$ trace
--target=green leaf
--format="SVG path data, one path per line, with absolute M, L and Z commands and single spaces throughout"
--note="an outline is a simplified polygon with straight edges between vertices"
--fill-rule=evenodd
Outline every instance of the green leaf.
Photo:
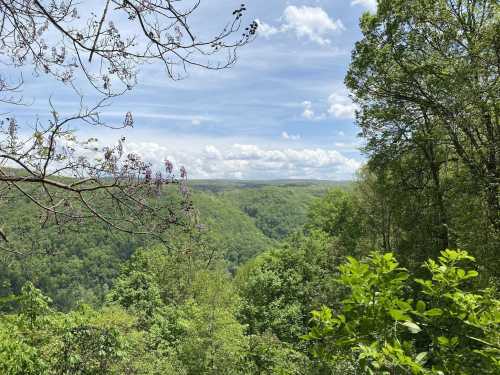
M 449 341 L 447 337 L 443 336 L 439 336 L 438 339 L 438 343 L 442 346 L 447 346 L 449 345 Z
M 408 302 L 400 300 L 396 300 L 396 304 L 401 310 L 405 312 L 412 309 L 411 305 Z
M 438 308 L 435 308 L 428 310 L 423 314 L 429 317 L 441 316 L 443 313 L 444 312 L 440 309 Z
M 416 356 L 415 361 L 420 364 L 424 364 L 426 362 L 426 358 L 428 354 L 428 352 L 421 352 Z
M 409 321 L 407 321 L 401 324 L 406 327 L 407 327 L 410 332 L 414 334 L 420 333 L 422 329 L 416 323 Z
M 409 321 L 410 319 L 410 317 L 404 314 L 405 313 L 401 310 L 391 309 L 389 311 L 390 316 L 395 320 L 400 321 Z
M 474 278 L 478 276 L 478 272 L 474 270 L 471 270 L 467 272 L 466 278 Z
M 416 306 L 416 310 L 420 313 L 424 313 L 425 309 L 426 309 L 426 305 L 424 301 L 419 300 L 418 302 L 417 300 Z
M 404 272 L 399 272 L 393 279 L 393 281 L 404 281 L 408 279 L 409 277 L 408 273 Z

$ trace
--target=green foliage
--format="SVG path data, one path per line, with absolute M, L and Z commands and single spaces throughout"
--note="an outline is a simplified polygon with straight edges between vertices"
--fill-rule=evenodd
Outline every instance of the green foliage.
M 125 332 L 129 333 L 135 318 L 117 309 L 107 309 L 96 311 L 84 306 L 68 314 L 58 313 L 49 307 L 50 300 L 31 284 L 27 283 L 22 289 L 22 293 L 18 297 L 20 308 L 19 315 L 5 315 L 0 318 L 0 368 L 3 374 L 9 375 L 20 374 L 119 374 L 123 369 L 121 361 L 125 358 Z
M 235 318 L 240 305 L 240 301 L 231 284 L 228 275 L 216 262 L 207 269 L 203 258 L 182 256 L 171 254 L 163 247 L 155 247 L 150 249 L 144 249 L 135 254 L 122 273 L 109 296 L 110 303 L 119 305 L 138 317 L 137 328 L 144 331 L 145 349 L 160 368 L 168 368 L 167 373 L 207 374 L 237 374 L 243 371 L 248 345 L 248 341 L 244 334 L 245 327 Z M 168 266 L 178 267 L 177 272 Z M 145 363 L 141 362 L 141 366 L 149 366 Z M 160 357 L 164 359 L 158 363 Z
M 312 364 L 306 353 L 298 350 L 288 343 L 281 341 L 275 336 L 268 331 L 260 335 L 253 335 L 249 336 L 250 347 L 249 348 L 249 374 L 275 375 L 297 375 L 311 372 Z
M 499 275 L 500 211 L 499 195 L 498 54 L 499 5 L 494 0 L 378 0 L 378 12 L 361 16 L 362 39 L 356 44 L 346 82 L 358 106 L 357 121 L 365 141 L 366 165 L 360 172 L 356 183 L 329 190 L 333 183 L 234 181 L 193 181 L 196 224 L 168 232 L 165 243 L 115 232 L 99 223 L 56 225 L 48 217 L 42 229 L 29 198 L 12 191 L 0 203 L 0 226 L 16 239 L 11 248 L 30 249 L 29 254 L 0 253 L 0 374 L 10 375 L 116 374 L 245 375 L 407 374 L 440 375 L 500 374 L 500 303 L 496 289 Z M 472 248 L 473 254 L 462 251 L 454 248 Z M 112 211 L 116 208 L 108 205 L 99 209 Z M 385 253 L 367 251 L 381 248 Z
M 194 196 L 195 204 L 200 213 L 200 221 L 206 229 L 206 241 L 215 252 L 222 255 L 230 264 L 232 269 L 246 261 L 264 250 L 274 242 L 263 234 L 256 226 L 253 220 L 228 200 L 217 196 L 209 195 L 205 193 L 199 193 Z
M 253 334 L 262 334 L 269 331 L 283 341 L 295 344 L 300 342 L 299 338 L 307 326 L 309 311 L 323 300 L 329 297 L 331 291 L 325 281 L 330 278 L 335 264 L 335 253 L 328 236 L 321 232 L 314 232 L 308 237 L 298 235 L 292 238 L 282 246 L 265 253 L 243 267 L 238 272 L 236 282 L 244 303 L 241 313 L 242 321 L 249 326 L 249 332 Z
M 470 248 L 480 264 L 489 270 L 483 277 L 498 276 L 498 244 L 500 240 L 500 192 L 499 105 L 500 81 L 498 75 L 498 33 L 500 22 L 498 1 L 490 0 L 449 1 L 445 0 L 379 0 L 376 13 L 362 15 L 360 25 L 363 36 L 355 45 L 350 66 L 345 81 L 359 107 L 357 121 L 366 142 L 364 149 L 369 158 L 367 162 L 372 181 L 371 199 L 367 200 L 371 213 L 379 221 L 377 229 L 386 251 L 397 251 L 405 265 L 413 269 L 429 257 L 436 257 L 444 248 Z
M 226 192 L 221 196 L 228 200 L 238 207 L 255 221 L 255 224 L 267 237 L 278 240 L 282 240 L 290 234 L 298 230 L 306 223 L 309 206 L 313 199 L 324 193 L 326 187 L 320 186 L 285 187 L 269 186 L 256 189 L 234 190 Z
M 362 234 L 362 218 L 356 197 L 352 192 L 338 189 L 333 189 L 328 191 L 326 195 L 313 201 L 308 214 L 308 222 L 305 228 L 321 230 L 329 235 L 338 239 L 338 245 L 342 247 L 346 254 L 355 254 Z
M 445 250 L 437 260 L 429 260 L 424 265 L 429 274 L 426 279 L 414 278 L 404 269 L 400 267 L 393 254 L 373 253 L 361 262 L 351 257 L 340 268 L 340 276 L 336 281 L 349 290 L 336 314 L 326 306 L 312 312 L 312 327 L 304 339 L 315 344 L 313 353 L 326 362 L 346 359 L 358 363 L 366 373 L 391 373 L 395 371 L 416 374 L 474 374 L 479 367 L 482 374 L 496 374 L 500 369 L 499 357 L 500 353 L 499 341 L 500 303 L 495 297 L 492 289 L 470 291 L 473 279 L 479 275 L 475 270 L 461 266 L 475 259 L 463 251 Z M 408 298 L 409 294 L 419 295 L 419 299 Z
M 46 364 L 39 354 L 37 348 L 31 346 L 19 338 L 13 330 L 11 325 L 5 322 L 0 320 L 0 373 L 10 375 L 34 375 L 42 373 L 46 367 Z
M 65 374 L 75 374 L 90 375 L 105 374 L 110 372 L 110 367 L 120 359 L 119 352 L 120 348 L 118 336 L 118 332 L 113 329 L 100 328 L 91 326 L 81 325 L 69 329 L 62 338 L 62 350 L 60 360 L 56 366 L 58 372 Z

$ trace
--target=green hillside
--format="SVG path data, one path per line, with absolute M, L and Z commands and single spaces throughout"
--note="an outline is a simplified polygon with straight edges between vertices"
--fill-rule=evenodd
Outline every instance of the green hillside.
M 33 208 L 27 198 L 16 197 L 2 207 L 4 228 L 20 240 L 19 247 L 28 248 L 35 244 L 33 251 L 24 255 L 2 254 L 6 261 L 0 262 L 0 282 L 3 287 L 0 294 L 18 293 L 26 281 L 31 281 L 52 298 L 58 307 L 67 310 L 82 302 L 98 305 L 102 303 L 124 263 L 138 248 L 154 244 L 153 240 L 140 236 L 135 236 L 110 230 L 100 223 L 88 223 L 77 227 L 61 228 L 57 226 L 40 227 L 40 218 L 29 214 Z M 256 188 L 253 182 L 195 181 L 190 183 L 195 208 L 199 213 L 202 230 L 193 239 L 197 245 L 227 262 L 227 269 L 232 270 L 249 259 L 275 245 L 277 240 L 300 228 L 305 223 L 307 207 L 313 198 L 322 194 L 329 184 L 309 182 L 292 183 L 276 182 L 259 182 Z M 186 234 L 174 233 L 172 237 L 173 247 L 186 240 Z

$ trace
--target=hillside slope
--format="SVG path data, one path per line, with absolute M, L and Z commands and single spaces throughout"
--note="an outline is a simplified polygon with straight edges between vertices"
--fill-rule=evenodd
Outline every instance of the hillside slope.
M 99 223 L 78 226 L 78 231 L 61 229 L 54 226 L 40 227 L 40 218 L 35 214 L 28 200 L 20 198 L 2 204 L 3 226 L 20 239 L 26 249 L 36 242 L 37 251 L 24 255 L 0 254 L 0 276 L 1 294 L 18 293 L 24 283 L 30 280 L 52 298 L 58 307 L 67 310 L 83 301 L 98 306 L 112 285 L 123 264 L 137 248 L 151 244 L 151 239 L 110 231 Z M 200 215 L 200 221 L 205 229 L 202 234 L 203 240 L 218 257 L 225 257 L 230 270 L 234 270 L 242 263 L 267 249 L 291 232 L 300 228 L 305 219 L 307 206 L 313 197 L 321 194 L 328 185 L 311 185 L 289 186 L 285 184 L 261 184 L 250 187 L 241 182 L 230 183 L 218 181 L 207 182 L 213 189 L 207 189 L 195 181 L 192 186 L 194 204 Z M 174 233 L 173 241 L 182 241 L 182 235 Z

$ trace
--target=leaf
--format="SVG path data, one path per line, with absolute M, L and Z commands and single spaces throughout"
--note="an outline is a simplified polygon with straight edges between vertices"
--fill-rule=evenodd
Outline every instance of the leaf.
M 407 321 L 401 324 L 406 327 L 407 327 L 409 331 L 413 334 L 417 334 L 417 333 L 421 332 L 422 329 L 416 323 L 409 321 Z
M 420 364 L 424 364 L 426 362 L 426 358 L 428 354 L 428 352 L 421 352 L 416 356 L 415 361 Z
M 473 278 L 478 276 L 478 272 L 474 270 L 471 270 L 467 272 L 466 278 Z
M 390 316 L 395 320 L 400 321 L 409 321 L 410 319 L 410 317 L 404 314 L 405 313 L 401 310 L 391 309 L 389 311 Z
M 439 308 L 435 308 L 428 310 L 423 314 L 429 317 L 441 316 L 443 313 L 443 311 Z
M 397 299 L 396 304 L 401 310 L 405 312 L 412 309 L 411 305 L 408 302 L 400 300 L 398 300 Z
M 416 306 L 416 310 L 420 313 L 424 313 L 426 306 L 425 302 L 420 300 L 418 302 L 417 300 Z
M 404 281 L 408 279 L 409 277 L 408 273 L 404 272 L 399 272 L 393 279 L 393 281 Z
M 448 338 L 444 336 L 439 336 L 438 339 L 438 343 L 442 346 L 448 346 L 449 342 Z

